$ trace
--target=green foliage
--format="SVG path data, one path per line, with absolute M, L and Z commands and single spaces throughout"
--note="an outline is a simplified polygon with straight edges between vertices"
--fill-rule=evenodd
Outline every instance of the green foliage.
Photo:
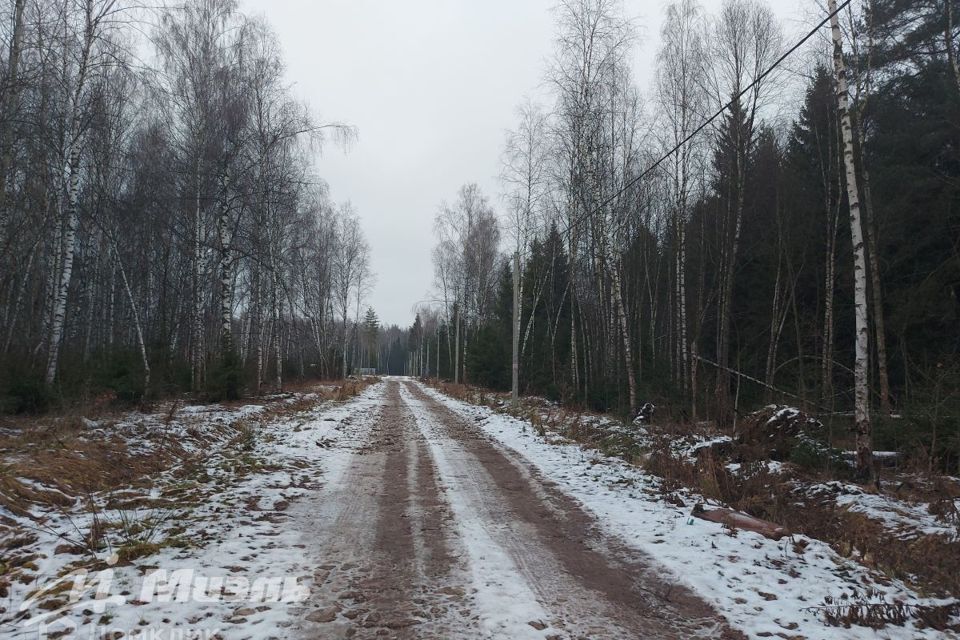
M 790 452 L 789 461 L 804 469 L 813 471 L 840 470 L 847 466 L 839 451 L 831 448 L 824 443 L 807 436 L 798 438 L 795 445 Z
M 491 389 L 504 390 L 510 389 L 512 380 L 512 273 L 509 265 L 505 263 L 501 271 L 497 300 L 495 306 L 495 315 L 472 336 L 467 348 L 466 359 L 469 381 Z
M 124 351 L 116 353 L 99 355 L 92 365 L 91 392 L 96 395 L 102 391 L 113 392 L 116 396 L 117 400 L 123 403 L 133 403 L 138 401 L 144 396 L 144 382 L 143 367 L 139 355 L 132 351 Z
M 521 359 L 521 390 L 525 393 L 533 393 L 557 400 L 565 395 L 565 388 L 569 375 L 570 327 L 568 281 L 568 269 L 563 239 L 554 225 L 543 241 L 534 241 L 523 274 L 523 310 L 521 344 L 526 340 Z M 528 324 L 530 329 L 528 338 L 526 332 Z
M 510 390 L 512 376 L 511 367 L 511 344 L 509 336 L 505 336 L 498 327 L 489 325 L 480 328 L 474 335 L 468 345 L 466 359 L 468 374 L 471 382 L 490 389 L 499 390 Z
M 221 358 L 209 372 L 207 382 L 206 389 L 209 399 L 214 401 L 239 399 L 244 388 L 245 376 L 243 366 L 235 351 L 231 350 L 224 354 Z
M 14 414 L 29 413 L 42 413 L 50 407 L 55 398 L 39 374 L 31 374 L 20 371 L 12 371 L 9 376 L 0 383 L 0 413 L 10 413 Z

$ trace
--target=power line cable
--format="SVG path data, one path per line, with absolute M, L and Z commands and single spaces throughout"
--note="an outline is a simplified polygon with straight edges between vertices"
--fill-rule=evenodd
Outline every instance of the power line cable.
M 727 110 L 751 89 L 767 77 L 778 66 L 812 37 L 836 15 L 850 4 L 853 0 L 845 0 L 832 12 L 827 15 L 822 21 L 782 55 L 746 87 L 688 135 L 641 173 L 629 181 L 615 193 L 605 199 L 594 209 L 570 222 L 564 230 L 563 235 L 569 232 L 576 226 L 590 218 L 650 174 L 660 165 Z

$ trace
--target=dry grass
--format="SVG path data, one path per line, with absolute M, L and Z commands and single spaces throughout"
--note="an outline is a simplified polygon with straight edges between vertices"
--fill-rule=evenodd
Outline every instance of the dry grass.
M 0 436 L 0 448 L 4 461 L 0 471 L 0 504 L 18 515 L 27 515 L 27 506 L 32 503 L 61 507 L 72 505 L 76 496 L 88 495 L 121 486 L 134 485 L 143 478 L 167 468 L 173 459 L 183 452 L 175 442 L 162 443 L 151 455 L 133 455 L 122 438 L 92 439 L 81 437 L 82 429 L 65 426 L 61 423 L 49 428 L 33 426 L 22 429 L 14 435 Z
M 765 463 L 744 464 L 736 475 L 729 470 L 723 457 L 708 449 L 694 462 L 678 458 L 665 446 L 660 446 L 648 457 L 643 467 L 664 479 L 664 492 L 671 492 L 682 487 L 691 488 L 706 497 L 716 499 L 733 508 L 780 525 L 790 530 L 829 543 L 841 556 L 853 558 L 891 578 L 901 579 L 927 595 L 960 596 L 960 543 L 939 535 L 920 535 L 910 538 L 895 535 L 881 523 L 864 514 L 839 507 L 832 496 L 812 497 L 797 489 L 823 477 L 812 478 L 794 468 L 783 473 L 771 473 Z M 880 615 L 876 606 L 847 609 L 841 616 Z
M 150 442 L 149 453 L 131 451 L 125 438 L 111 431 L 111 426 L 121 419 L 121 413 L 110 414 L 101 406 L 100 430 L 93 436 L 86 422 L 86 414 L 64 414 L 56 416 L 5 419 L 0 435 L 0 506 L 19 516 L 28 516 L 31 503 L 62 508 L 73 505 L 77 498 L 116 490 L 121 487 L 136 488 L 149 484 L 150 478 L 178 464 L 189 475 L 192 457 L 179 437 L 172 437 L 162 428 L 144 430 L 142 437 Z M 227 446 L 248 453 L 252 450 L 258 425 L 281 416 L 307 410 L 318 403 L 317 397 L 299 398 L 292 401 L 288 398 L 268 402 L 263 411 L 228 424 L 190 426 L 190 420 L 204 419 L 177 415 L 182 403 L 175 399 L 162 408 L 160 422 L 169 425 L 177 421 L 187 421 L 186 438 L 198 452 L 214 441 L 228 441 Z M 304 390 L 317 393 L 321 400 L 345 400 L 358 394 L 376 380 L 345 380 L 335 385 L 311 385 Z M 251 402 L 242 400 L 219 405 L 234 409 Z
M 459 400 L 464 401 L 471 402 L 477 393 L 476 390 L 464 384 L 456 384 L 442 381 L 437 384 L 437 388 L 444 394 Z
M 777 473 L 770 470 L 771 445 L 766 436 L 746 444 L 730 443 L 700 450 L 695 460 L 679 456 L 671 445 L 684 438 L 717 435 L 703 426 L 672 424 L 658 425 L 653 435 L 641 444 L 628 430 L 612 429 L 597 419 L 601 416 L 526 399 L 520 409 L 509 413 L 528 420 L 538 433 L 556 432 L 573 441 L 642 467 L 662 479 L 663 498 L 675 504 L 685 504 L 678 490 L 685 488 L 751 515 L 784 526 L 790 531 L 826 542 L 842 556 L 852 558 L 890 578 L 902 579 L 923 594 L 960 597 L 960 542 L 941 535 L 901 536 L 865 514 L 839 507 L 832 496 L 809 496 L 803 489 L 809 485 L 839 478 L 848 480 L 848 474 L 829 459 L 822 465 L 809 468 L 787 463 Z M 960 614 L 955 608 L 886 607 L 880 602 L 851 602 L 825 604 L 820 612 L 830 624 L 880 626 L 908 616 L 933 629 L 945 629 L 951 615 Z M 960 513 L 957 506 L 960 495 L 960 482 L 920 473 L 894 475 L 885 472 L 885 492 L 901 500 L 928 503 L 931 514 L 960 527 Z M 447 395 L 469 402 L 502 398 L 466 386 L 440 382 L 437 387 Z M 726 467 L 732 460 L 741 464 L 735 473 Z

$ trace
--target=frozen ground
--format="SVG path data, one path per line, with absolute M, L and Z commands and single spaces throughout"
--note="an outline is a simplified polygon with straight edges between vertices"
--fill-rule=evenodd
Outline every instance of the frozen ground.
M 838 555 L 821 542 L 796 536 L 776 541 L 689 517 L 696 496 L 687 494 L 684 508 L 663 501 L 655 478 L 614 458 L 540 436 L 532 424 L 452 399 L 409 379 L 386 379 L 345 402 L 323 402 L 317 397 L 299 396 L 262 407 L 183 407 L 175 420 L 139 415 L 113 425 L 90 424 L 149 452 L 157 441 L 143 433 L 165 428 L 185 446 L 202 452 L 199 464 L 160 473 L 147 487 L 133 487 L 23 514 L 0 512 L 0 564 L 30 558 L 0 598 L 0 637 L 153 638 L 582 638 L 945 638 L 928 630 L 895 626 L 879 629 L 827 627 L 818 608 L 862 600 L 874 603 L 935 603 Z M 76 547 L 97 519 L 106 531 L 96 559 Z
M 622 539 L 631 547 L 652 556 L 680 583 L 688 586 L 717 608 L 736 628 L 753 637 L 862 638 L 947 638 L 938 631 L 893 626 L 877 631 L 864 627 L 841 628 L 824 626 L 818 613 L 821 608 L 855 602 L 945 605 L 948 601 L 925 599 L 900 582 L 890 580 L 836 554 L 827 544 L 802 536 L 789 536 L 777 542 L 747 531 L 731 532 L 718 524 L 690 517 L 690 506 L 702 498 L 687 492 L 684 508 L 662 500 L 658 479 L 622 461 L 573 444 L 562 444 L 548 434 L 540 436 L 530 423 L 483 407 L 457 401 L 429 388 L 427 393 L 473 423 L 487 436 L 520 455 L 541 473 L 586 507 L 606 531 Z M 900 527 L 943 529 L 929 514 L 915 513 L 899 501 L 848 490 L 837 503 L 895 520 Z

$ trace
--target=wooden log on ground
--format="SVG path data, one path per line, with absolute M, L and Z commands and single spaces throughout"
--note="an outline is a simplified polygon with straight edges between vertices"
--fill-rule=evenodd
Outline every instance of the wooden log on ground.
M 721 508 L 706 510 L 698 504 L 693 511 L 693 515 L 701 519 L 726 525 L 738 529 L 742 529 L 755 532 L 774 540 L 779 540 L 789 533 L 787 529 L 774 523 L 757 518 L 741 512 L 726 508 Z

